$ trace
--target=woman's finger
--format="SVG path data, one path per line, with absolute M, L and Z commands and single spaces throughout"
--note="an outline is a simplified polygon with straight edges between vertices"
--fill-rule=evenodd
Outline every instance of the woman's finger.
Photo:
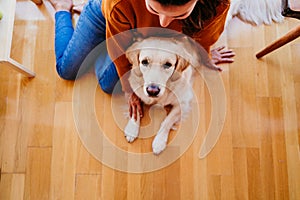
M 229 63 L 235 62 L 234 61 L 234 59 L 230 58 L 221 58 L 223 59 L 218 59 L 220 60 L 216 61 L 216 64 Z
M 235 53 L 233 52 L 225 52 L 227 53 L 222 53 L 221 56 L 223 58 L 228 58 L 236 56 L 235 55 Z
M 131 106 L 133 118 L 136 120 L 137 120 L 137 112 L 136 114 L 137 111 L 136 106 L 137 105 L 133 104 Z
M 225 49 L 225 46 L 219 46 L 221 47 L 217 47 L 217 48 L 213 50 L 220 51 L 222 50 Z
M 137 110 L 140 117 L 143 117 L 143 107 L 141 102 L 139 102 L 137 106 Z
M 130 101 L 128 105 L 129 105 L 129 116 L 131 119 L 132 115 L 132 107 L 130 103 Z

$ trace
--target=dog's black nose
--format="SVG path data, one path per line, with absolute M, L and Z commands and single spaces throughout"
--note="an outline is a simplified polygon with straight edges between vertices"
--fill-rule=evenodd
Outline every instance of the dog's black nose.
M 146 89 L 147 92 L 150 97 L 157 97 L 160 91 L 159 87 L 156 85 L 150 84 L 152 85 L 149 85 Z

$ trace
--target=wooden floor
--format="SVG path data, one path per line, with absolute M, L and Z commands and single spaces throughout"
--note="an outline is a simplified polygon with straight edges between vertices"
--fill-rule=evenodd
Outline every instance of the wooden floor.
M 74 82 L 60 80 L 55 71 L 53 11 L 47 2 L 38 8 L 28 1 L 19 1 L 16 16 L 12 54 L 15 59 L 34 70 L 37 75 L 34 79 L 28 79 L 8 68 L 1 67 L 0 80 L 0 200 L 7 200 L 29 199 L 27 200 L 64 199 L 173 199 L 239 199 L 300 199 L 300 38 L 259 60 L 255 59 L 255 53 L 298 24 L 299 20 L 287 19 L 281 24 L 275 24 L 268 26 L 252 27 L 234 18 L 216 45 L 226 45 L 236 52 L 235 63 L 223 66 L 222 76 L 227 99 L 218 99 L 226 102 L 226 118 L 221 136 L 213 150 L 203 159 L 199 158 L 198 153 L 210 123 L 211 109 L 211 100 L 207 87 L 200 77 L 196 82 L 195 90 L 197 94 L 200 111 L 199 126 L 192 144 L 179 159 L 162 169 L 144 173 L 128 173 L 116 170 L 103 164 L 92 156 L 86 149 L 79 136 L 74 119 L 73 100 Z M 98 88 L 95 95 L 95 109 L 97 118 L 109 140 L 121 149 L 138 154 L 151 152 L 151 138 L 137 140 L 132 144 L 126 143 L 121 130 L 113 119 L 110 107 L 111 96 L 105 94 Z M 84 83 L 95 78 L 93 74 L 89 73 L 79 81 Z M 89 119 L 85 119 L 86 127 L 89 127 Z M 105 155 L 115 158 L 117 155 Z M 194 130 L 194 126 L 186 131 Z

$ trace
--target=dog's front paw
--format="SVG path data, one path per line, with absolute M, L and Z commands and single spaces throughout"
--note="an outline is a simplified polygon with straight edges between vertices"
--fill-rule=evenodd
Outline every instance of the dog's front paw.
M 159 154 L 166 148 L 167 144 L 168 134 L 157 134 L 152 143 L 152 145 L 153 153 L 157 155 Z
M 137 123 L 134 119 L 130 119 L 127 124 L 124 131 L 125 137 L 127 141 L 131 143 L 132 142 L 138 137 L 139 131 L 139 127 L 140 125 L 138 121 Z

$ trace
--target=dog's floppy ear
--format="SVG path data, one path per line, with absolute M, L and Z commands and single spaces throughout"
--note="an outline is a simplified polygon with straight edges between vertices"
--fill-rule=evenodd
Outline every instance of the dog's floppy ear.
M 140 67 L 134 67 L 131 69 L 131 73 L 132 73 L 137 76 L 140 77 L 143 75 L 140 69 Z
M 126 56 L 129 61 L 133 66 L 134 67 L 139 65 L 139 56 L 141 47 L 142 39 L 140 38 L 135 38 L 135 40 L 133 41 L 135 41 L 132 45 L 127 48 L 126 52 Z
M 185 70 L 189 65 L 189 62 L 185 59 L 182 57 L 177 55 L 177 61 L 175 67 L 175 68 L 177 72 L 181 72 Z
M 133 73 L 137 76 L 142 76 L 142 74 L 139 68 L 139 58 L 140 50 L 139 48 L 140 40 L 136 40 L 138 41 L 134 43 L 126 50 L 126 56 L 128 60 L 132 65 L 132 68 L 131 73 Z
M 126 51 L 126 56 L 129 61 L 132 65 L 131 73 L 133 73 L 138 76 L 142 76 L 142 74 L 140 70 L 139 63 L 139 58 L 140 50 L 133 50 L 129 51 Z
M 177 55 L 177 61 L 176 63 L 174 72 L 171 78 L 172 81 L 174 81 L 178 80 L 181 76 L 182 75 L 181 72 L 182 72 L 189 66 L 189 62 L 185 59 L 182 57 Z
M 137 67 L 139 64 L 139 56 L 140 50 L 136 49 L 133 49 L 129 48 L 126 52 L 126 56 L 128 60 L 133 66 L 133 67 Z

